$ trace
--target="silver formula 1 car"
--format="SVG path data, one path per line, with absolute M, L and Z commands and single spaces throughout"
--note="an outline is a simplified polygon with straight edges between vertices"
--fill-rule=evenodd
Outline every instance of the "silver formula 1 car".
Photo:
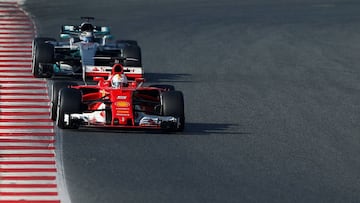
M 61 27 L 60 40 L 58 41 L 52 38 L 44 37 L 38 37 L 33 40 L 33 46 L 32 50 L 33 54 L 32 71 L 34 77 L 41 78 L 49 78 L 53 76 L 75 76 L 84 77 L 86 70 L 100 67 L 106 67 L 114 65 L 114 58 L 121 58 L 124 69 L 136 74 L 143 74 L 141 56 L 141 50 L 137 42 L 133 40 L 122 40 L 114 41 L 110 31 L 109 27 L 99 26 L 95 26 L 88 21 L 95 19 L 92 17 L 82 17 L 82 19 L 86 21 L 79 25 L 64 25 Z

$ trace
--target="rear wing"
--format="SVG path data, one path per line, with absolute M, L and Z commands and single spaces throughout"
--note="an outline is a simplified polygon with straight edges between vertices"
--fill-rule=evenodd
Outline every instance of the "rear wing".
M 112 71 L 112 67 L 110 66 L 92 66 L 88 65 L 83 67 L 83 76 L 84 82 L 86 78 L 93 77 L 103 77 L 106 79 L 111 75 Z M 125 74 L 129 80 L 135 80 L 138 78 L 143 78 L 143 73 L 144 75 L 143 68 L 141 67 L 129 67 L 123 66 L 124 74 Z
M 62 25 L 61 28 L 61 34 L 78 35 L 81 33 L 79 26 L 73 25 Z M 110 28 L 106 26 L 97 26 L 91 31 L 93 31 L 95 35 L 110 35 Z

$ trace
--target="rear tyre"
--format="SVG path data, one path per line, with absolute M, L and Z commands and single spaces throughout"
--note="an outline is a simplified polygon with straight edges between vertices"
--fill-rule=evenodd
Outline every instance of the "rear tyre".
M 179 125 L 176 129 L 172 129 L 172 130 L 177 131 L 183 131 L 185 126 L 185 120 L 184 105 L 184 101 L 182 92 L 178 91 L 169 91 L 161 93 L 161 97 L 162 113 L 160 113 L 164 116 L 171 116 L 175 117 L 179 119 Z
M 51 95 L 51 101 L 50 106 L 51 104 L 51 109 L 50 116 L 53 121 L 55 121 L 57 117 L 57 108 L 58 104 L 59 92 L 62 88 L 65 88 L 71 86 L 75 86 L 78 84 L 74 82 L 66 82 L 62 81 L 60 82 L 54 82 L 52 85 L 51 92 L 50 97 Z
M 121 54 L 120 56 L 125 59 L 123 63 L 124 66 L 133 67 L 142 67 L 142 63 L 141 50 L 139 46 L 138 45 L 130 44 L 125 44 L 125 45 L 121 50 Z
M 34 54 L 33 55 L 32 72 L 33 76 L 37 78 L 48 78 L 52 77 L 53 69 L 52 65 L 54 64 L 54 47 L 52 44 L 44 43 L 36 43 L 34 42 L 33 50 Z M 40 64 L 46 64 L 48 65 L 44 65 L 40 66 Z
M 79 128 L 79 127 L 78 123 L 72 122 L 69 117 L 69 123 L 64 122 L 65 116 L 65 114 L 78 113 L 82 112 L 81 111 L 82 103 L 81 101 L 82 97 L 81 91 L 77 89 L 69 88 L 64 88 L 60 90 L 59 97 L 57 112 L 57 116 L 56 123 L 59 128 L 64 129 L 75 129 Z

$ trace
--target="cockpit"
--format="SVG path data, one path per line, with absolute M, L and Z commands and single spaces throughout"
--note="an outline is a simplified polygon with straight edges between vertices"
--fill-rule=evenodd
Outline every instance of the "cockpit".
M 87 32 L 85 31 L 89 32 L 93 32 L 95 27 L 91 24 L 87 22 L 85 22 L 81 24 L 79 28 L 81 32 Z

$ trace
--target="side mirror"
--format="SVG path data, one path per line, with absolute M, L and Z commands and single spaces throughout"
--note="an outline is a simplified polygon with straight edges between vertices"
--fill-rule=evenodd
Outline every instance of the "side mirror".
M 94 81 L 98 81 L 98 86 L 104 86 L 104 78 L 102 77 L 94 77 L 93 79 Z
M 63 30 L 66 31 L 74 31 L 75 30 L 75 26 L 71 25 L 65 25 L 64 27 L 63 25 Z
M 60 36 L 61 39 L 69 39 L 72 37 L 68 34 L 61 33 Z
M 110 28 L 108 27 L 101 27 L 101 32 L 108 33 L 110 33 Z
M 137 87 L 141 87 L 145 81 L 145 79 L 143 78 L 135 78 L 135 81 L 137 85 Z
M 94 77 L 93 80 L 96 81 L 100 81 L 105 79 L 102 77 Z

